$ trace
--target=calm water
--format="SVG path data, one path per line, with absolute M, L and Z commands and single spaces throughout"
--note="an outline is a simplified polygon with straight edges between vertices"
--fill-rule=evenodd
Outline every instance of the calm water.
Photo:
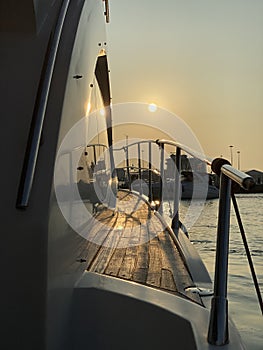
M 230 241 L 230 251 L 228 288 L 229 312 L 236 325 L 247 348 L 253 350 L 263 350 L 263 317 L 261 314 L 256 295 L 240 233 L 237 224 L 233 208 L 232 207 Z M 237 199 L 246 233 L 247 238 L 262 294 L 263 292 L 263 194 L 252 194 L 250 195 L 237 195 Z M 198 250 L 213 280 L 214 269 L 216 238 L 216 231 L 218 200 L 211 200 L 206 202 L 202 213 L 196 222 L 191 228 L 189 232 L 191 240 Z M 180 208 L 183 218 L 189 206 L 190 202 L 183 201 Z

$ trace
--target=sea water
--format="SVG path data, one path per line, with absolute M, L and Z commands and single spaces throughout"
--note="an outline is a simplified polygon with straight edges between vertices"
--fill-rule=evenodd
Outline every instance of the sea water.
M 229 313 L 237 327 L 244 343 L 248 350 L 263 350 L 263 317 L 261 313 L 256 294 L 239 228 L 238 228 L 233 207 L 232 207 L 230 227 L 229 264 L 228 291 Z M 258 280 L 260 286 L 261 294 L 263 293 L 263 194 L 240 194 L 236 196 L 247 238 Z M 215 260 L 218 205 L 218 199 L 214 200 L 207 200 L 200 215 L 189 231 L 190 239 L 197 249 L 209 272 L 213 281 Z M 182 220 L 190 205 L 190 201 L 182 201 L 180 205 L 180 213 Z

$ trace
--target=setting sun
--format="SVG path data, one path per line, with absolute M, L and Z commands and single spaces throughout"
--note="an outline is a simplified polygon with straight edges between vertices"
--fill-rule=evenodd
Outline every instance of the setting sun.
M 157 105 L 153 103 L 151 103 L 150 105 L 149 103 L 148 110 L 151 112 L 155 112 L 157 109 Z

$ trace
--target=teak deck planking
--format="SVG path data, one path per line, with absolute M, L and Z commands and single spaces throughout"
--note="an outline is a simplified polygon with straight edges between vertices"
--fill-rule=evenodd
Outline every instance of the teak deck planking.
M 148 203 L 136 195 L 125 191 L 119 191 L 117 198 L 117 206 L 115 211 L 105 208 L 97 212 L 94 216 L 94 222 L 88 234 L 88 243 L 84 253 L 88 265 L 87 270 L 139 283 L 171 293 L 175 294 L 179 294 L 191 299 L 196 302 L 201 303 L 200 297 L 192 293 L 186 292 L 185 288 L 194 285 L 190 275 L 182 257 L 168 231 L 155 213 L 150 207 Z

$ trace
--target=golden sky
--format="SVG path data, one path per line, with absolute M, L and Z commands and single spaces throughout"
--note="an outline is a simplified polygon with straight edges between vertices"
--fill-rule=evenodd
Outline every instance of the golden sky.
M 229 145 L 233 145 L 234 166 L 237 166 L 237 151 L 241 152 L 241 168 L 245 170 L 252 169 L 263 170 L 262 136 L 263 126 L 263 12 L 263 0 L 165 0 L 161 1 L 145 0 L 110 0 L 110 16 L 111 22 L 108 26 L 108 35 L 113 103 L 126 102 L 153 102 L 173 112 L 186 122 L 197 137 L 207 155 L 212 157 L 223 156 L 230 159 L 230 150 Z

